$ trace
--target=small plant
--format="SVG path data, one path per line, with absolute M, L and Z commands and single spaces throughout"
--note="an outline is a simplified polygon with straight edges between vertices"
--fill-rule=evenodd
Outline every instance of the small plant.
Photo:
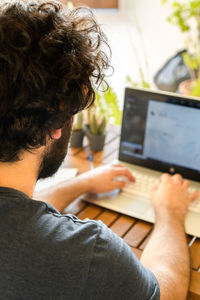
M 90 147 L 91 151 L 98 152 L 98 151 L 102 151 L 104 146 L 105 136 L 106 136 L 105 131 L 107 122 L 106 120 L 106 116 L 99 116 L 94 110 L 91 116 L 90 115 L 90 120 L 89 129 L 87 133 L 88 139 L 89 137 Z
M 71 139 L 71 147 L 75 148 L 79 148 L 82 147 L 83 143 L 83 140 L 85 133 L 83 126 L 84 126 L 84 115 L 82 111 L 75 115 L 73 125 Z
M 95 108 L 99 116 L 106 116 L 106 117 L 109 122 L 110 123 L 116 125 L 121 125 L 122 116 L 122 112 L 119 107 L 119 104 L 116 93 L 114 91 L 110 86 L 105 92 L 98 92 L 96 90 L 96 99 L 94 104 Z M 102 84 L 102 89 L 103 91 L 105 90 L 105 86 L 103 85 Z
M 92 119 L 90 125 L 90 130 L 93 135 L 103 135 L 105 131 L 106 125 L 107 121 L 106 123 L 106 118 L 104 115 L 102 118 L 98 118 L 98 117 L 95 113 L 92 115 Z
M 106 134 L 105 133 L 106 127 L 108 122 L 112 124 L 119 125 L 121 124 L 122 113 L 119 107 L 118 99 L 116 94 L 110 86 L 105 92 L 96 92 L 96 99 L 92 106 L 88 110 L 88 126 L 87 135 L 89 139 L 90 143 L 90 149 L 95 152 L 103 150 L 105 138 Z M 105 88 L 102 84 L 102 90 L 105 90 Z
M 88 109 L 88 123 L 91 133 L 98 135 L 105 132 L 106 126 L 109 121 L 110 124 L 119 125 L 121 124 L 122 115 L 122 111 L 120 110 L 118 101 L 117 96 L 113 89 L 110 87 L 104 92 L 95 91 L 96 97 L 94 104 Z M 102 86 L 102 90 L 106 90 L 104 86 Z
M 83 112 L 81 111 L 75 115 L 73 125 L 73 129 L 74 131 L 81 130 L 83 129 L 84 117 Z

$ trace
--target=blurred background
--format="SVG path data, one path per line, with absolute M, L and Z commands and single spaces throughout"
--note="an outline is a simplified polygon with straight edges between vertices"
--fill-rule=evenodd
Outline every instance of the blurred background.
M 121 107 L 123 100 L 124 87 L 130 84 L 130 80 L 134 84 L 142 85 L 143 80 L 153 88 L 157 88 L 153 79 L 155 75 L 168 59 L 174 55 L 180 50 L 185 48 L 185 36 L 179 26 L 175 26 L 166 20 L 172 13 L 172 2 L 163 4 L 161 0 L 108 0 L 75 0 L 71 2 L 75 5 L 86 5 L 92 7 L 98 20 L 103 26 L 104 31 L 108 38 L 112 51 L 112 62 L 115 72 L 108 80 L 109 83 L 113 88 L 117 95 Z M 61 1 L 67 3 L 70 1 Z M 128 77 L 129 84 L 127 81 L 127 75 Z
M 121 125 L 121 121 L 125 87 L 134 87 L 156 89 L 188 95 L 200 97 L 200 0 L 87 0 L 71 0 L 73 1 L 61 0 L 69 6 L 73 6 L 85 5 L 92 8 L 97 19 L 102 26 L 103 31 L 106 33 L 112 52 L 112 64 L 114 68 L 114 74 L 107 78 L 110 88 L 106 93 L 101 93 L 98 89 L 96 92 L 96 100 L 94 104 L 88 112 L 87 117 L 78 115 L 76 124 L 76 128 L 83 128 L 86 122 L 89 132 L 95 135 L 105 135 L 108 124 Z

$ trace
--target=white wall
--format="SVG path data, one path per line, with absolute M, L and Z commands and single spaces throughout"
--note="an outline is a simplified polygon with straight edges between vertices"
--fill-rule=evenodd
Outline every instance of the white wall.
M 174 55 L 178 50 L 184 47 L 183 36 L 178 29 L 167 22 L 166 19 L 170 12 L 170 9 L 161 5 L 160 0 L 119 0 L 119 11 L 115 10 L 108 10 L 97 12 L 97 17 L 100 23 L 104 24 L 103 28 L 107 35 L 112 51 L 112 61 L 115 71 L 112 77 L 107 80 L 114 88 L 117 93 L 121 105 L 123 104 L 124 88 L 126 85 L 126 76 L 130 75 L 134 82 L 140 81 L 140 77 L 139 68 L 142 67 L 146 81 L 152 84 L 153 82 L 153 77 L 158 70 L 170 56 Z
M 145 50 L 147 55 L 147 59 L 149 64 L 150 76 L 152 77 L 155 73 L 165 61 L 177 51 L 184 47 L 184 38 L 183 34 L 179 30 L 179 28 L 168 23 L 166 20 L 170 13 L 171 9 L 169 5 L 162 5 L 160 0 L 119 0 L 119 5 L 122 13 L 127 16 L 127 18 L 136 24 L 138 23 L 140 28 L 141 28 L 144 45 Z

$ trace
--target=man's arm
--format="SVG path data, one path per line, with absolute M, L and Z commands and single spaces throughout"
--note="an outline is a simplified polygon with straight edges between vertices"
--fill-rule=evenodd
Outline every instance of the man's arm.
M 53 205 L 58 211 L 62 211 L 75 199 L 81 195 L 87 193 L 105 193 L 111 191 L 115 189 L 121 189 L 125 186 L 126 182 L 125 180 L 116 181 L 113 179 L 117 176 L 123 176 L 127 177 L 130 181 L 134 181 L 134 177 L 132 175 L 127 169 L 120 165 L 105 165 L 107 166 L 102 166 L 90 171 L 80 175 L 64 183 L 58 184 L 58 185 L 47 190 L 34 195 L 34 197 L 40 200 L 45 201 Z
M 183 181 L 180 175 L 171 176 L 165 173 L 161 178 L 159 186 L 155 188 L 153 196 L 153 202 L 155 207 L 156 217 L 156 222 L 152 236 L 143 253 L 141 259 L 142 264 L 149 268 L 153 272 L 157 279 L 160 286 L 161 300 L 185 300 L 187 295 L 190 279 L 190 261 L 188 248 L 184 228 L 184 219 L 190 202 L 196 198 L 198 194 L 198 191 L 189 195 L 187 192 L 189 182 L 185 180 Z

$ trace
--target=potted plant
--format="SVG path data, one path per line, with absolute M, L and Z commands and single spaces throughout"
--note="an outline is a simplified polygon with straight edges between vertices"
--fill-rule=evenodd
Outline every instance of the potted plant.
M 88 121 L 87 130 L 87 136 L 89 140 L 90 144 L 91 150 L 95 152 L 104 150 L 103 149 L 106 133 L 106 129 L 107 123 L 118 125 L 122 124 L 121 123 L 122 113 L 119 107 L 117 96 L 111 87 L 110 87 L 104 92 L 95 91 L 96 97 L 94 104 L 88 109 L 87 117 Z M 105 86 L 102 86 L 102 90 L 105 90 Z
M 85 134 L 84 127 L 83 129 L 84 117 L 83 113 L 82 111 L 75 115 L 73 123 L 71 139 L 71 147 L 75 148 L 79 148 L 82 147 L 84 134 Z
M 90 142 L 90 149 L 95 152 L 102 151 L 104 146 L 105 136 L 106 122 L 107 124 L 106 118 L 105 116 L 101 117 L 99 116 L 95 113 L 93 113 L 90 124 L 89 125 L 88 137 Z
M 191 79 L 181 82 L 179 86 L 179 92 L 190 95 L 196 96 L 200 96 L 200 35 L 200 0 L 184 0 L 180 2 L 178 1 L 172 1 L 172 14 L 168 17 L 168 21 L 173 24 L 178 26 L 182 32 L 186 35 L 185 44 L 186 42 L 187 51 L 183 53 L 183 59 L 185 64 L 188 68 L 190 72 Z M 162 0 L 162 4 L 168 2 L 168 0 Z

